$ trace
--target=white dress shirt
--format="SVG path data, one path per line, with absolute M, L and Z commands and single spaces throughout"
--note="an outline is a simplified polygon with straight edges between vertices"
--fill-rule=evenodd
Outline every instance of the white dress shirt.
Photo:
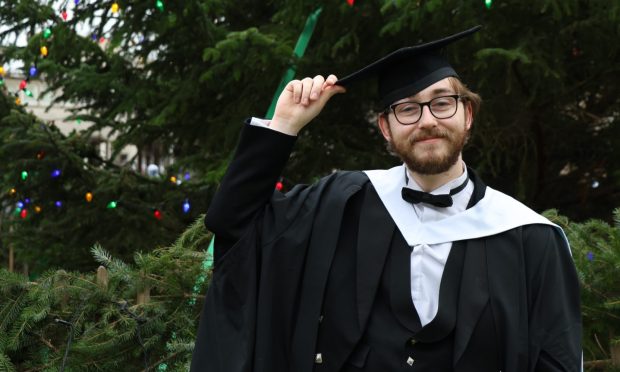
M 426 325 L 436 316 L 438 309 L 439 292 L 441 280 L 445 265 L 452 246 L 452 242 L 436 244 L 417 244 L 412 246 L 410 265 L 411 281 L 411 294 L 414 305 L 418 313 L 422 326 Z M 473 183 L 469 181 L 464 189 L 452 196 L 454 204 L 450 207 L 444 208 L 421 203 L 411 204 L 403 200 L 403 203 L 411 205 L 411 213 L 415 214 L 416 220 L 421 224 L 437 221 L 459 213 L 465 211 L 474 189 Z M 451 189 L 457 188 L 468 178 L 467 169 L 463 163 L 463 174 L 455 179 L 430 192 L 432 194 L 449 194 Z M 410 175 L 406 187 L 419 191 L 423 191 Z

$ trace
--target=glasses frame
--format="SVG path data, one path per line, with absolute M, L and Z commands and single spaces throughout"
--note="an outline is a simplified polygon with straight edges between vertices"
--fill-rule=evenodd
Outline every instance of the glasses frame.
M 427 105 L 432 116 L 438 119 L 448 119 L 454 116 L 458 111 L 458 101 L 464 99 L 464 97 L 458 94 L 454 94 L 452 95 L 446 95 L 435 97 L 429 101 L 423 102 L 407 101 L 394 104 L 390 105 L 385 111 L 385 115 L 389 115 L 390 111 L 394 114 L 395 119 L 402 125 L 411 125 L 415 124 L 420 121 L 423 114 L 424 107 Z M 456 107 L 454 111 L 451 115 L 444 117 L 438 117 L 433 111 L 431 107 L 431 103 L 436 100 L 442 98 L 454 98 L 456 101 Z M 420 105 L 420 113 L 419 117 L 415 121 L 408 123 L 404 123 L 400 121 L 397 114 L 395 109 L 399 106 L 405 104 L 411 104 L 414 103 Z

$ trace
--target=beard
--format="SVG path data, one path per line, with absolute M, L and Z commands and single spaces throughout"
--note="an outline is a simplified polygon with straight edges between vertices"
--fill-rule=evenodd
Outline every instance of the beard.
M 421 130 L 410 137 L 397 142 L 391 137 L 388 141 L 388 148 L 406 164 L 409 170 L 422 175 L 433 175 L 442 173 L 448 171 L 458 160 L 468 137 L 469 131 L 464 128 L 461 130 L 447 130 L 434 127 L 429 129 Z M 441 138 L 440 143 L 423 144 L 419 142 L 431 138 Z

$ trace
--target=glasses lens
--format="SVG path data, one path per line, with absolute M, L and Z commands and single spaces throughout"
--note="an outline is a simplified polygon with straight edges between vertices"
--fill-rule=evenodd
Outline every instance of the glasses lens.
M 413 123 L 419 120 L 422 110 L 421 106 L 417 103 L 413 102 L 407 102 L 405 103 L 396 105 L 394 108 L 394 112 L 398 121 L 404 124 L 408 124 Z
M 451 117 L 455 113 L 457 106 L 457 98 L 452 96 L 448 96 L 444 97 L 437 97 L 430 101 L 430 109 L 433 115 L 438 118 L 446 118 Z

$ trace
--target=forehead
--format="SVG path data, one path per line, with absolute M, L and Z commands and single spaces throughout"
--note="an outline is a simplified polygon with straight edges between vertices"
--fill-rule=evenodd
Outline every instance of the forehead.
M 407 97 L 402 99 L 395 102 L 394 103 L 409 101 L 418 101 L 431 99 L 439 95 L 446 94 L 455 94 L 455 90 L 451 82 L 450 78 L 444 78 L 429 86 L 412 96 Z

